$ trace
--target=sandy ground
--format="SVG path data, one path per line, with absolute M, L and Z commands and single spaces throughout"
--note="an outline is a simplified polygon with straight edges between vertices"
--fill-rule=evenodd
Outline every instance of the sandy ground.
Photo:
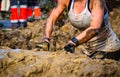
M 79 54 L 75 54 L 65 53 L 64 51 L 50 52 L 31 50 L 12 50 L 8 48 L 4 49 L 6 50 L 1 49 L 2 53 L 0 53 L 0 55 L 3 55 L 0 58 L 0 77 L 120 77 L 120 71 L 119 66 L 120 68 L 120 62 L 118 61 L 111 60 L 107 59 L 103 60 L 96 59 L 96 60 L 91 59 L 84 55 Z

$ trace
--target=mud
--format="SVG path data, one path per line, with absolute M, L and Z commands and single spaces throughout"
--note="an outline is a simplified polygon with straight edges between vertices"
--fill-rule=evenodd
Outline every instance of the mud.
M 71 27 L 71 26 L 68 20 L 64 26 L 60 27 L 57 24 L 54 28 L 54 31 L 51 37 L 51 40 L 50 51 L 37 51 L 35 48 L 35 44 L 41 41 L 42 35 L 43 37 L 44 25 L 46 20 L 39 20 L 41 21 L 36 21 L 32 23 L 28 23 L 28 27 L 25 29 L 17 29 L 10 31 L 0 30 L 0 77 L 120 77 L 120 61 L 117 61 L 110 59 L 101 60 L 97 59 L 91 59 L 84 55 L 80 53 L 79 48 L 76 48 L 76 52 L 73 54 L 69 53 L 65 53 L 63 49 L 63 46 L 67 43 L 69 39 L 79 33 L 75 28 Z M 116 34 L 120 39 L 120 21 L 120 7 L 115 6 L 114 8 L 109 7 L 111 8 L 111 9 L 109 13 L 110 15 L 109 19 L 111 24 L 111 26 Z
M 22 50 L 16 49 L 18 50 L 12 50 L 8 48 L 5 48 L 5 50 L 1 49 L 0 51 L 2 51 L 0 54 L 1 55 L 2 55 L 0 59 L 0 77 L 119 77 L 120 75 L 120 71 L 119 66 L 120 68 L 120 62 L 118 61 L 111 60 L 107 59 L 103 60 L 96 59 L 93 60 L 84 55 L 79 54 L 75 54 L 65 53 L 64 51 L 50 52 L 41 51 L 31 50 Z

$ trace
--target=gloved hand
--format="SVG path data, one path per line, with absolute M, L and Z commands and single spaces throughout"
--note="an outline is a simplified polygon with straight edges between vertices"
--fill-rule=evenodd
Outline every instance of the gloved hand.
M 42 42 L 38 43 L 36 46 L 37 49 L 45 51 L 49 51 L 50 45 L 49 43 L 50 39 L 48 38 L 44 38 L 43 37 Z
M 64 46 L 64 50 L 67 52 L 74 53 L 75 51 L 75 47 L 72 43 L 68 43 L 68 44 Z
M 49 51 L 50 45 L 48 42 L 44 41 L 39 43 L 36 45 L 36 47 L 38 50 Z
M 72 43 L 68 43 L 68 44 L 64 46 L 64 50 L 67 52 L 74 53 L 75 51 L 75 46 L 76 48 L 79 44 L 79 40 L 77 38 L 73 37 L 71 40 Z M 74 43 L 74 44 L 73 45 L 73 43 Z

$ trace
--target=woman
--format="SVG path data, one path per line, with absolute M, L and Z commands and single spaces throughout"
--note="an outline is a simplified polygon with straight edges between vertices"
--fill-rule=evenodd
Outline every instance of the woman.
M 58 0 L 58 4 L 56 8 L 55 7 L 53 11 L 47 20 L 47 22 L 45 28 L 45 32 L 44 36 L 43 41 L 48 43 L 49 46 L 50 36 L 52 32 L 53 26 L 59 16 L 67 6 L 68 10 L 69 8 L 68 16 L 70 21 L 73 26 L 79 30 L 80 30 L 81 33 L 75 37 L 72 38 L 64 48 L 65 51 L 73 53 L 74 52 L 74 48 L 78 46 L 79 45 L 83 45 L 84 49 L 83 48 L 83 53 L 87 55 L 92 58 L 99 58 L 101 59 L 105 57 L 110 58 L 116 58 L 117 55 L 117 59 L 119 58 L 120 52 L 119 53 L 120 46 L 120 42 L 118 38 L 112 30 L 109 24 L 108 19 L 108 12 L 105 1 L 103 0 Z M 114 53 L 115 55 L 113 55 Z

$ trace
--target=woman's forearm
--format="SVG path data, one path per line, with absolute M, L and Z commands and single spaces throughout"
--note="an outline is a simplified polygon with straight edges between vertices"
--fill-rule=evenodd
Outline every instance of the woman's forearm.
M 99 29 L 93 28 L 94 27 L 90 27 L 88 28 L 76 37 L 79 41 L 80 44 L 87 42 L 89 40 L 94 36 L 99 33 Z
M 67 0 L 63 1 L 64 0 L 59 0 L 57 5 L 52 11 L 48 19 L 47 20 L 45 27 L 44 33 L 44 37 L 50 38 L 53 28 L 54 25 L 58 17 L 59 17 L 66 7 Z M 66 2 L 66 3 L 65 4 L 65 2 Z
M 44 30 L 44 37 L 50 38 L 53 28 L 53 24 L 55 24 L 51 21 L 53 20 L 48 19 L 45 25 Z

